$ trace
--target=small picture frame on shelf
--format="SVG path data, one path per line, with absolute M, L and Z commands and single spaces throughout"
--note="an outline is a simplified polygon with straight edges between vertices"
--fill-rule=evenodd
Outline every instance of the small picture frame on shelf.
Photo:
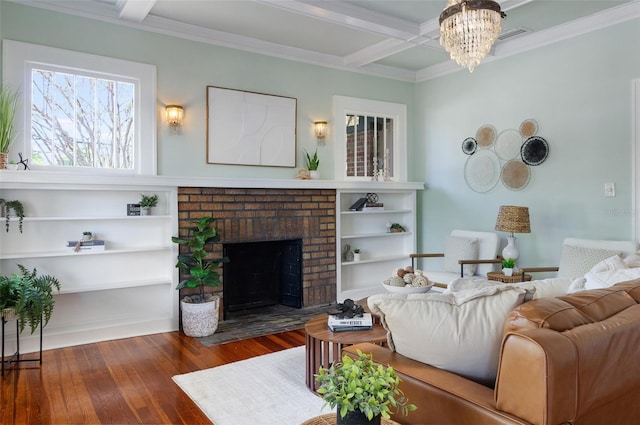
M 127 216 L 140 216 L 141 214 L 141 208 L 140 204 L 127 204 Z

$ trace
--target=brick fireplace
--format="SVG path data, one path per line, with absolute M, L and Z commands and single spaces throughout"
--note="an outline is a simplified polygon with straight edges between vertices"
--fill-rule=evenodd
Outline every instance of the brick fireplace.
M 237 188 L 181 187 L 178 190 L 178 204 L 179 232 L 181 236 L 186 235 L 192 221 L 208 215 L 214 216 L 221 238 L 221 243 L 216 246 L 215 257 L 222 256 L 222 246 L 226 243 L 235 243 L 300 239 L 302 243 L 302 306 L 328 304 L 336 301 L 336 193 L 334 189 L 271 189 Z M 224 279 L 222 285 L 214 290 L 223 298 Z

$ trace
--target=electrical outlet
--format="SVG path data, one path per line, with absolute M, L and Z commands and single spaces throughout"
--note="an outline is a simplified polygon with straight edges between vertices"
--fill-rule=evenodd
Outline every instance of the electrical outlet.
M 605 197 L 615 197 L 615 183 L 605 183 L 604 186 L 604 193 Z

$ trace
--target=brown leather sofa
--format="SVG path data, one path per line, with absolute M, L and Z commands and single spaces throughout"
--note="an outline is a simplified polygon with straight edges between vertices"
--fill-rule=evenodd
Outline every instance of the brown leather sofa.
M 618 284 L 610 288 L 586 291 L 560 297 L 540 299 L 522 304 L 510 313 L 506 321 L 495 388 L 490 388 L 449 372 L 407 358 L 386 348 L 371 344 L 359 344 L 345 348 L 343 352 L 355 355 L 357 349 L 371 353 L 378 363 L 391 365 L 402 379 L 401 390 L 418 409 L 407 416 L 394 415 L 392 419 L 403 424 L 528 424 L 551 425 L 568 424 L 619 425 L 640 423 L 640 279 Z

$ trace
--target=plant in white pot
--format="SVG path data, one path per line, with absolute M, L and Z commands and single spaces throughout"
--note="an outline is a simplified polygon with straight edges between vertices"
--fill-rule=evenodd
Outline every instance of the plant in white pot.
M 180 270 L 182 279 L 176 289 L 191 288 L 199 288 L 199 293 L 192 295 L 186 296 L 181 300 L 182 320 L 183 331 L 186 335 L 194 337 L 202 337 L 212 335 L 217 328 L 219 313 L 219 296 L 205 293 L 205 287 L 217 287 L 221 284 L 219 271 L 222 263 L 230 262 L 227 257 L 210 259 L 207 247 L 214 243 L 219 241 L 220 237 L 214 225 L 212 217 L 208 216 L 194 221 L 195 226 L 189 228 L 189 235 L 185 237 L 172 237 L 172 242 L 179 244 L 186 252 L 178 254 L 176 266 Z
M 400 413 L 404 415 L 417 409 L 416 405 L 410 404 L 399 388 L 400 380 L 392 367 L 375 364 L 371 354 L 366 354 L 358 350 L 358 358 L 354 359 L 348 355 L 344 355 L 341 362 L 335 362 L 328 368 L 320 368 L 315 380 L 322 385 L 317 391 L 331 408 L 337 408 L 337 425 L 376 424 L 381 424 L 381 418 L 390 419 L 390 413 Z
M 319 170 L 318 172 L 319 161 L 317 153 L 317 148 L 313 156 L 310 156 L 308 152 L 305 149 L 305 154 L 306 158 L 305 159 L 306 165 L 310 172 L 310 175 L 311 179 L 319 179 Z
M 151 208 L 156 207 L 158 203 L 158 194 L 148 195 L 142 194 L 139 202 L 141 210 L 141 215 L 150 215 L 151 211 Z
M 512 258 L 506 258 L 508 259 L 503 259 L 502 264 L 502 271 L 505 276 L 512 276 L 515 266 L 515 260 Z

